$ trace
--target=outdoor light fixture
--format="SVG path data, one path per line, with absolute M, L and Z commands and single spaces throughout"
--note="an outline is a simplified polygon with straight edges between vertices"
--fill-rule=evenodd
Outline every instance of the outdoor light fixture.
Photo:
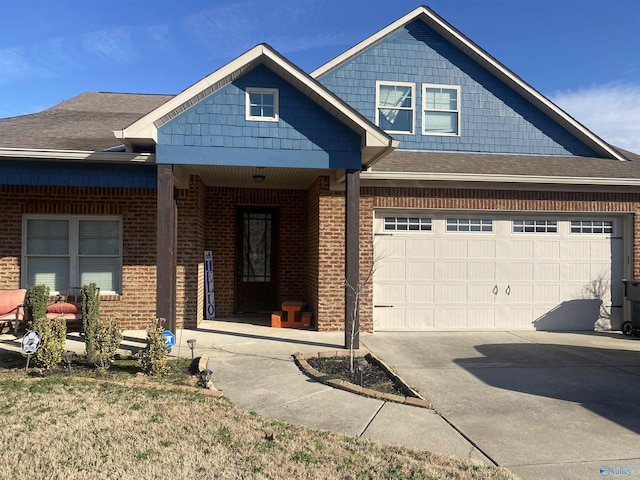
M 356 362 L 357 366 L 357 369 L 359 373 L 360 386 L 363 386 L 363 377 L 364 371 L 368 365 L 368 363 L 365 359 L 361 359 Z
M 187 340 L 187 342 L 188 345 L 191 350 L 192 360 L 194 360 L 194 351 L 196 343 L 196 339 L 191 339 Z
M 68 374 L 70 377 L 71 373 L 71 364 L 74 356 L 74 352 L 72 351 L 67 351 L 62 354 L 63 359 L 67 365 L 68 369 Z
M 256 174 L 252 176 L 255 183 L 262 183 L 266 178 L 266 176 L 261 174 Z

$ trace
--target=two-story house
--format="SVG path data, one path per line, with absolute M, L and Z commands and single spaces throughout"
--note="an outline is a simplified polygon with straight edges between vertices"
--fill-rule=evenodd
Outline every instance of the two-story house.
M 87 92 L 39 113 L 0 120 L 0 203 L 6 223 L 0 246 L 0 287 L 12 288 L 45 282 L 53 293 L 94 281 L 100 286 L 103 312 L 122 311 L 125 327 L 142 328 L 156 315 L 180 327 L 194 327 L 205 318 L 204 251 L 212 252 L 216 316 L 265 315 L 286 300 L 306 301 L 319 330 L 341 330 L 353 314 L 352 287 L 359 287 L 360 325 L 363 330 L 460 330 L 497 329 L 591 330 L 595 327 L 618 328 L 630 312 L 624 301 L 621 278 L 639 276 L 640 156 L 611 146 L 571 117 L 427 7 L 419 7 L 308 75 L 267 45 L 258 45 L 175 96 Z

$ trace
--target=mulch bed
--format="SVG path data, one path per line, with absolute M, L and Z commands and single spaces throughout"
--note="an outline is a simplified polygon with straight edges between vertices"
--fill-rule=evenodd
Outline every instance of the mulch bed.
M 312 357 L 306 359 L 310 366 L 323 373 L 369 389 L 384 393 L 389 393 L 403 396 L 405 393 L 389 376 L 386 370 L 374 362 L 368 361 L 365 367 L 359 372 L 358 365 L 358 360 L 367 360 L 362 357 L 355 358 L 354 363 L 355 366 L 353 375 L 350 370 L 350 361 L 349 357 L 337 356 L 339 357 Z

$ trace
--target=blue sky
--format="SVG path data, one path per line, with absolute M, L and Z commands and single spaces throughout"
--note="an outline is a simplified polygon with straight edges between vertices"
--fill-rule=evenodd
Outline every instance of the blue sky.
M 102 91 L 148 93 L 177 93 L 258 43 L 268 43 L 308 73 L 421 4 L 419 0 L 245 0 L 237 1 L 183 0 L 179 2 L 163 0 L 60 0 L 0 0 L 0 118 L 37 112 L 85 91 Z M 533 86 L 610 143 L 640 153 L 640 2 L 633 0 L 433 0 L 425 4 Z

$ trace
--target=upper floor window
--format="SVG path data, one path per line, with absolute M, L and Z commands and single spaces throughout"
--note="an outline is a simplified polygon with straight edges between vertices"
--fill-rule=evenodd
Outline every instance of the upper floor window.
M 423 133 L 430 135 L 448 135 L 455 136 L 460 135 L 460 86 L 432 85 L 424 85 L 423 98 L 423 110 L 424 114 L 423 123 Z
M 29 216 L 24 219 L 23 270 L 23 284 L 28 287 L 37 284 L 44 284 L 49 287 L 51 294 L 66 294 L 69 288 L 95 283 L 99 287 L 102 294 L 120 294 L 121 288 L 122 253 L 121 228 L 121 221 L 119 217 L 49 216 Z
M 254 88 L 246 88 L 246 120 L 271 121 L 278 121 L 278 89 Z
M 414 134 L 414 111 L 415 85 L 411 83 L 397 82 L 382 82 L 378 81 L 376 84 L 376 122 L 379 127 L 389 133 Z

